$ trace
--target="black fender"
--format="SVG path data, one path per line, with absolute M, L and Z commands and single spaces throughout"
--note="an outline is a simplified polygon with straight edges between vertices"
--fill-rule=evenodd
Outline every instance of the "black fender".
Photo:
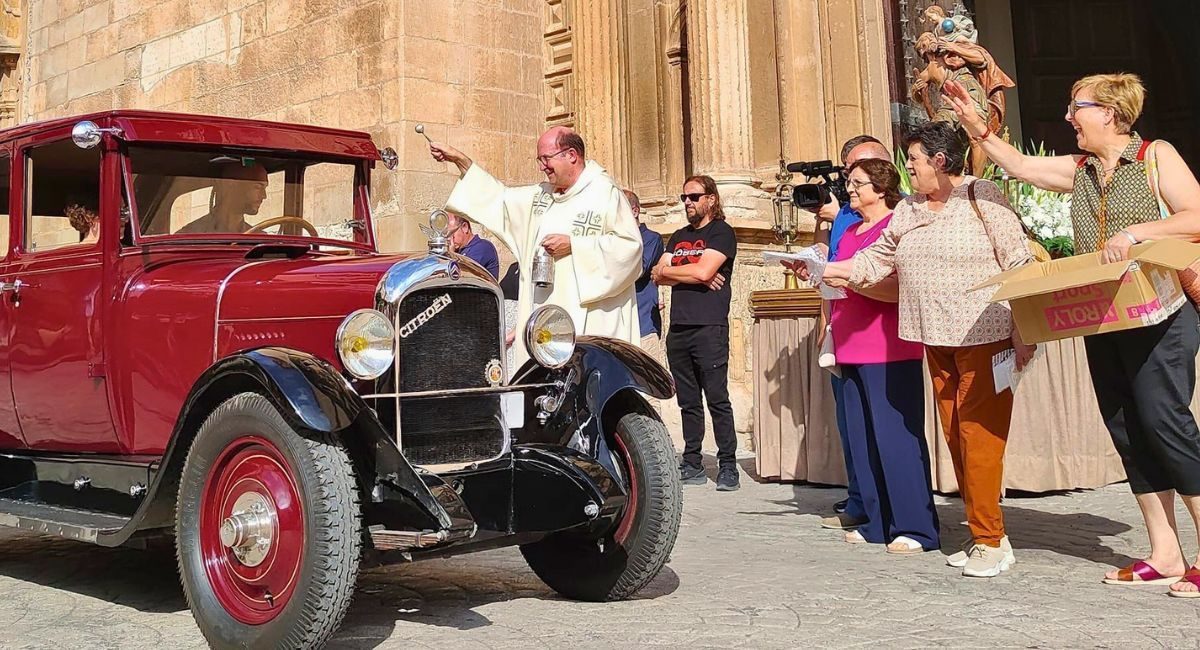
M 235 354 L 217 361 L 198 378 L 183 405 L 169 443 L 141 505 L 127 526 L 98 542 L 111 547 L 122 543 L 138 530 L 173 526 L 178 480 L 192 442 L 205 418 L 223 401 L 236 394 L 249 391 L 263 393 L 294 427 L 339 435 L 351 454 L 365 499 L 378 502 L 399 496 L 414 504 L 432 528 L 461 530 L 474 524 L 462 519 L 466 509 L 453 490 L 434 489 L 409 463 L 371 409 L 331 364 L 306 352 L 272 346 Z
M 557 381 L 562 383 L 562 406 L 542 425 L 528 422 L 538 410 L 532 405 L 522 441 L 565 445 L 592 455 L 611 472 L 605 429 L 606 408 L 618 398 L 633 393 L 637 401 L 645 404 L 635 392 L 645 393 L 660 399 L 670 399 L 674 394 L 674 382 L 667 370 L 641 349 L 627 342 L 604 337 L 580 336 L 570 362 L 558 369 L 550 369 L 528 362 L 516 376 L 515 385 Z M 653 414 L 653 410 L 645 405 L 644 410 Z

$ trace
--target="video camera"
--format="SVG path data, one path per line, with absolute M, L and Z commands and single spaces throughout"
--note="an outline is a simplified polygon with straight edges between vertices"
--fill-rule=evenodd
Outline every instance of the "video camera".
M 786 164 L 787 172 L 803 174 L 809 180 L 819 177 L 824 179 L 824 183 L 805 183 L 794 186 L 792 196 L 793 203 L 798 208 L 814 212 L 830 201 L 830 196 L 836 197 L 841 205 L 849 202 L 845 179 L 842 174 L 842 169 L 829 160 L 807 162 L 797 162 Z

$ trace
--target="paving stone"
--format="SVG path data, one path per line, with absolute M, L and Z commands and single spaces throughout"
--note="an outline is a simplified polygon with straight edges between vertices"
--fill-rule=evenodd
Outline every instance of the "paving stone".
M 1003 505 L 1019 563 L 997 579 L 967 579 L 945 566 L 943 553 L 893 558 L 878 547 L 845 545 L 840 532 L 820 529 L 818 521 L 844 493 L 841 489 L 759 483 L 746 475 L 739 492 L 717 493 L 713 484 L 686 487 L 683 526 L 669 565 L 635 600 L 613 603 L 577 603 L 557 597 L 532 574 L 515 548 L 363 571 L 354 603 L 331 648 L 355 648 L 541 648 L 682 647 L 697 648 L 886 648 L 1200 647 L 1200 602 L 1168 598 L 1165 587 L 1113 587 L 1100 584 L 1103 572 L 1147 552 L 1136 504 L 1124 485 L 1031 498 L 1011 495 Z M 0 648 L 204 648 L 179 588 L 172 550 L 107 549 L 4 529 L 0 541 Z M 967 536 L 958 499 L 938 498 L 946 554 Z M 1182 508 L 1178 509 L 1186 551 L 1195 553 L 1195 532 Z

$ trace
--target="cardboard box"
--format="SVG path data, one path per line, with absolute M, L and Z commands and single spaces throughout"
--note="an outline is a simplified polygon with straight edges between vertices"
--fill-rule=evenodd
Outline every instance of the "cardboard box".
M 1162 240 L 1135 245 L 1130 251 L 1130 260 L 1107 264 L 1101 263 L 1100 252 L 1027 265 L 1001 273 L 978 285 L 975 290 L 998 285 L 991 302 L 1008 301 L 1023 342 L 1035 343 L 1148 326 L 1164 321 L 1188 300 L 1179 283 L 1177 271 L 1185 268 L 1200 258 L 1200 245 L 1174 240 Z

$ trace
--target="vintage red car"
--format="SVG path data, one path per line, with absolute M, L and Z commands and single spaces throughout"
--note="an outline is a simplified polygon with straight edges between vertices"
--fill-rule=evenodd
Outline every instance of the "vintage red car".
M 486 270 L 445 250 L 444 232 L 434 232 L 429 250 L 406 254 L 378 253 L 369 205 L 370 180 L 378 161 L 394 167 L 395 152 L 378 149 L 367 134 L 308 126 L 138 111 L 115 111 L 26 125 L 0 132 L 4 253 L 0 281 L 0 523 L 113 547 L 174 535 L 183 590 L 202 633 L 216 647 L 312 647 L 324 644 L 344 617 L 360 566 L 518 544 L 531 567 L 551 588 L 571 598 L 597 600 L 628 598 L 658 573 L 672 550 L 680 520 L 681 498 L 673 451 L 662 423 L 641 393 L 666 399 L 674 390 L 668 374 L 643 352 L 623 342 L 577 336 L 568 315 L 553 305 L 538 309 L 519 339 L 533 358 L 520 369 L 506 368 L 502 294 Z

